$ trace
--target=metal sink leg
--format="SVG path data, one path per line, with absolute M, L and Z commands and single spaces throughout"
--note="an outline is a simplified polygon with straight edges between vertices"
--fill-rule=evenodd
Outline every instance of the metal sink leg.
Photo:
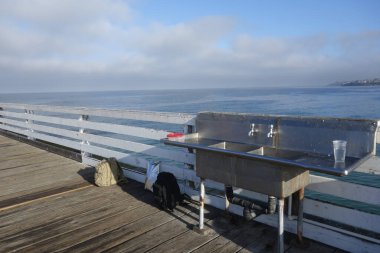
M 229 186 L 225 185 L 225 192 L 224 190 L 225 194 L 225 213 L 229 213 L 230 202 L 229 202 L 227 194 L 227 187 Z
M 201 178 L 200 182 L 199 197 L 199 225 L 197 226 L 193 226 L 193 231 L 194 231 L 202 235 L 206 235 L 207 233 L 207 232 L 204 228 L 204 211 L 205 197 L 205 193 L 204 178 Z
M 297 223 L 297 232 L 298 242 L 299 244 L 303 244 L 303 212 L 304 194 L 304 188 L 300 188 L 298 196 L 299 196 L 298 216 Z
M 205 179 L 201 178 L 200 183 L 200 192 L 199 201 L 200 205 L 199 222 L 199 229 L 201 232 L 204 228 L 204 210 L 205 192 L 204 180 Z
M 278 241 L 277 239 L 278 245 L 278 252 L 280 253 L 284 252 L 284 244 L 283 240 L 284 236 L 284 198 L 279 198 L 278 203 L 279 201 L 278 212 Z

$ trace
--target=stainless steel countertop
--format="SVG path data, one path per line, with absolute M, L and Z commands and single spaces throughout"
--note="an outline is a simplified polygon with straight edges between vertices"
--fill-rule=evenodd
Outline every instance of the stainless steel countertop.
M 374 154 L 370 153 L 361 158 L 353 157 L 347 157 L 346 155 L 345 163 L 335 163 L 333 155 L 328 155 L 306 152 L 278 149 L 270 147 L 264 147 L 265 150 L 269 151 L 269 154 L 258 154 L 255 150 L 261 149 L 261 146 L 241 143 L 237 143 L 227 142 L 230 144 L 237 146 L 241 145 L 245 149 L 245 151 L 222 148 L 216 144 L 225 142 L 222 140 L 217 140 L 201 138 L 196 134 L 183 135 L 185 136 L 178 138 L 166 138 L 162 140 L 165 144 L 186 148 L 205 150 L 213 152 L 218 152 L 223 154 L 236 156 L 248 159 L 265 161 L 274 164 L 278 165 L 280 169 L 282 166 L 302 168 L 308 170 L 338 176 L 345 176 L 351 171 L 358 167 Z

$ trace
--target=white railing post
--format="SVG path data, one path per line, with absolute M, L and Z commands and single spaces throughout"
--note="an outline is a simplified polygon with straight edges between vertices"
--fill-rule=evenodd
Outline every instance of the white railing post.
M 34 111 L 32 110 L 25 109 L 26 119 L 25 121 L 26 125 L 26 131 L 27 135 L 26 133 L 28 139 L 31 140 L 35 140 L 35 138 L 31 136 L 34 131 L 33 127 L 32 129 L 33 122 L 34 121 L 29 118 L 29 115 L 33 115 L 34 113 Z
M 377 128 L 375 132 L 375 137 L 374 150 L 373 154 L 376 155 L 377 153 L 377 144 L 380 144 L 380 119 L 377 123 Z
M 85 139 L 83 135 L 85 134 L 85 128 L 80 128 L 79 131 L 80 135 L 82 136 L 81 141 L 81 152 L 82 160 L 83 162 L 86 157 L 90 157 L 92 155 L 89 153 L 84 151 L 83 145 L 89 145 L 91 144 L 87 141 Z M 79 120 L 80 121 L 87 121 L 89 119 L 89 115 L 80 115 Z

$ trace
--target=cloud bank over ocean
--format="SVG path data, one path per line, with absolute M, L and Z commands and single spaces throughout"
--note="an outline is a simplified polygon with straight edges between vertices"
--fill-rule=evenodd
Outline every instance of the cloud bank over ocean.
M 5 0 L 0 2 L 0 80 L 2 92 L 87 90 L 150 89 L 277 86 L 306 85 L 320 85 L 342 80 L 378 77 L 380 72 L 380 30 L 369 29 L 349 33 L 345 32 L 333 34 L 320 32 L 296 36 L 264 36 L 249 32 L 241 31 L 239 18 L 232 16 L 204 16 L 169 24 L 160 20 L 141 22 L 144 18 L 144 11 L 134 8 L 133 1 L 101 0 L 48 0 L 23 0 L 13 1 Z

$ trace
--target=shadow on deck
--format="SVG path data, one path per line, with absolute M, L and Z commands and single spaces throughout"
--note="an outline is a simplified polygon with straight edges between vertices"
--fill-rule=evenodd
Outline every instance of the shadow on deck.
M 206 208 L 205 225 L 208 230 L 207 235 L 200 235 L 190 228 L 198 223 L 198 207 L 190 202 L 177 208 L 172 212 L 166 212 L 158 209 L 151 192 L 144 191 L 142 184 L 132 181 L 124 185 L 99 188 L 92 184 L 93 170 L 77 162 L 2 136 L 0 136 L 0 247 L 3 252 L 15 251 L 24 252 L 181 252 L 273 252 L 275 247 L 276 229 L 253 221 L 245 222 L 238 218 L 232 223 L 224 216 L 222 211 L 210 207 Z M 308 249 L 298 249 L 288 243 L 294 237 L 290 236 L 286 248 L 288 252 L 334 252 L 338 250 L 312 241 Z

